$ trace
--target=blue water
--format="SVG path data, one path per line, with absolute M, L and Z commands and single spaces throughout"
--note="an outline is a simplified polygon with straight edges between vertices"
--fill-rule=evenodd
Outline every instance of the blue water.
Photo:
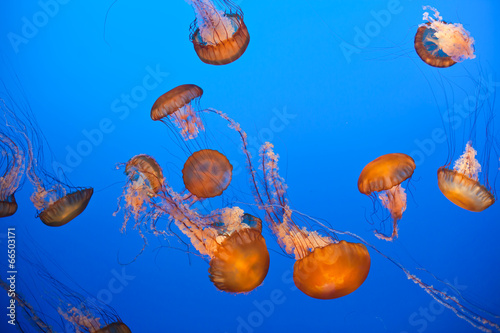
M 239 1 L 252 40 L 242 58 L 227 66 L 211 66 L 200 62 L 187 35 L 194 13 L 184 1 L 145 1 L 119 0 L 104 18 L 112 1 L 60 1 L 58 7 L 49 7 L 51 16 L 42 16 L 45 0 L 2 3 L 0 14 L 0 74 L 15 98 L 27 100 L 49 145 L 43 161 L 49 169 L 54 161 L 63 166 L 73 185 L 94 187 L 95 193 L 86 211 L 66 226 L 51 229 L 40 222 L 29 199 L 32 189 L 27 181 L 17 195 L 19 212 L 1 221 L 1 253 L 6 253 L 7 227 L 16 227 L 17 250 L 40 254 L 40 259 L 63 284 L 78 285 L 89 294 L 106 302 L 134 332 L 473 332 L 478 330 L 437 303 L 389 261 L 371 250 L 371 272 L 362 287 L 346 297 L 327 301 L 312 299 L 295 289 L 291 276 L 294 260 L 284 256 L 268 228 L 263 233 L 270 251 L 271 265 L 263 285 L 247 295 L 232 295 L 218 291 L 208 279 L 208 263 L 196 255 L 189 255 L 175 237 L 164 239 L 148 235 L 149 246 L 130 266 L 118 264 L 132 260 L 142 248 L 142 239 L 134 229 L 121 234 L 122 214 L 113 217 L 126 177 L 116 166 L 141 152 L 157 158 L 173 187 L 182 191 L 181 172 L 187 154 L 173 143 L 171 129 L 150 119 L 149 111 L 156 98 L 179 84 L 195 83 L 205 91 L 200 105 L 224 111 L 248 132 L 254 157 L 261 142 L 272 141 L 280 158 L 280 170 L 289 187 L 290 204 L 294 209 L 329 222 L 335 229 L 352 231 L 396 259 L 430 284 L 452 291 L 417 267 L 423 267 L 460 290 L 464 297 L 488 311 L 500 314 L 499 203 L 480 213 L 467 212 L 448 201 L 437 188 L 436 170 L 447 162 L 448 142 L 440 138 L 443 111 L 475 94 L 472 78 L 499 86 L 500 27 L 497 21 L 500 5 L 497 1 L 449 1 L 435 4 L 447 22 L 461 22 L 476 40 L 476 58 L 445 69 L 432 68 L 421 61 L 413 50 L 413 36 L 422 19 L 422 1 Z M 363 166 L 380 155 L 399 151 L 411 155 L 418 164 L 410 185 L 407 209 L 400 224 L 399 237 L 393 244 L 374 238 L 372 230 L 385 226 L 390 233 L 390 222 L 371 221 L 372 201 L 357 191 L 357 180 Z M 207 130 L 216 148 L 225 151 L 235 167 L 234 182 L 223 197 L 212 201 L 210 208 L 229 202 L 263 217 L 254 206 L 238 138 L 221 121 L 214 120 Z M 39 279 L 33 269 L 20 263 L 18 277 L 30 286 L 25 296 L 34 303 L 52 291 L 34 284 Z M 456 128 L 454 159 L 464 149 L 469 121 L 465 117 Z M 485 153 L 485 122 L 477 122 L 477 151 Z M 499 157 L 493 153 L 490 160 L 489 183 L 494 186 Z M 3 313 L 0 318 L 0 332 L 14 332 Z M 6 275 L 6 254 L 1 255 L 0 276 Z M 55 310 L 45 306 L 43 312 L 57 318 Z M 481 108 L 498 113 L 498 106 Z M 9 300 L 2 294 L 2 310 Z M 29 22 L 39 24 L 29 29 Z

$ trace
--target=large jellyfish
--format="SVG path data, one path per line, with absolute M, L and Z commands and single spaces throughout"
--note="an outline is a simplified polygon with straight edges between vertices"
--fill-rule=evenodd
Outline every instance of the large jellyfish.
M 176 192 L 171 188 L 163 177 L 161 169 L 153 157 L 145 155 L 138 155 L 130 160 L 126 165 L 135 165 L 129 169 L 136 171 L 126 173 L 129 179 L 125 187 L 123 196 L 125 200 L 125 221 L 122 228 L 125 228 L 128 218 L 133 217 L 136 221 L 134 228 L 139 229 L 141 236 L 145 237 L 141 228 L 150 231 L 156 235 L 168 235 L 167 230 L 159 230 L 157 223 L 161 217 L 166 217 L 174 224 L 190 239 L 191 243 L 202 256 L 206 256 L 210 259 L 209 278 L 219 290 L 234 293 L 243 293 L 251 291 L 260 285 L 267 274 L 269 266 L 269 255 L 265 241 L 261 234 L 262 227 L 259 219 L 243 212 L 237 207 L 214 210 L 207 214 L 201 214 L 193 207 L 198 202 L 198 198 L 189 194 L 183 195 Z M 138 160 L 147 161 L 145 167 L 138 167 Z M 153 183 L 162 184 L 158 191 L 153 190 Z M 145 170 L 156 170 L 151 173 Z M 152 181 L 145 181 L 149 177 Z
M 5 168 L 4 174 L 0 178 L 0 217 L 7 217 L 12 215 L 17 211 L 18 207 L 14 194 L 19 188 L 26 168 L 25 161 L 25 150 L 21 142 L 12 141 L 15 136 L 15 131 L 12 130 L 9 119 L 4 119 L 2 116 L 2 124 L 0 124 L 0 146 L 2 150 L 1 162 L 2 168 Z M 4 102 L 0 100 L 0 108 L 4 117 L 7 117 L 10 113 L 3 110 L 7 107 Z
M 398 237 L 398 222 L 402 217 L 403 212 L 406 210 L 406 195 L 405 190 L 401 185 L 402 182 L 411 177 L 416 166 L 414 160 L 408 155 L 401 153 L 393 153 L 381 156 L 366 165 L 363 169 L 358 180 L 358 188 L 361 193 L 371 196 L 376 192 L 381 192 L 378 196 L 382 203 L 382 205 L 390 211 L 393 222 L 393 230 L 391 236 L 387 236 L 375 230 L 375 234 L 378 238 L 390 241 Z
M 243 20 L 243 14 L 240 8 L 232 2 L 224 0 L 220 1 L 204 0 L 186 0 L 193 8 L 195 12 L 196 18 L 191 25 L 190 30 L 190 38 L 193 44 L 198 57 L 205 63 L 215 65 L 224 65 L 235 61 L 244 53 L 250 41 L 250 37 L 246 26 Z
M 199 253 L 210 258 L 209 266 L 209 278 L 219 290 L 234 293 L 244 293 L 249 292 L 260 286 L 267 274 L 269 267 L 270 259 L 265 240 L 261 233 L 261 222 L 255 217 L 245 213 L 239 207 L 227 208 L 212 212 L 210 215 L 202 216 L 185 208 L 177 210 L 184 202 L 171 191 L 170 196 L 161 207 L 170 217 L 181 231 L 190 239 L 192 244 Z M 257 221 L 257 223 L 248 223 Z
M 438 185 L 441 191 L 451 202 L 464 209 L 474 212 L 480 212 L 491 206 L 495 201 L 493 194 L 484 186 L 480 184 L 478 175 L 481 170 L 481 166 L 479 162 L 476 158 L 477 152 L 472 146 L 472 142 L 470 140 L 466 145 L 464 153 L 456 160 L 452 170 L 445 166 L 438 168 Z
M 93 188 L 85 188 L 70 186 L 61 171 L 58 176 L 54 175 L 44 168 L 43 161 L 45 157 L 43 154 L 43 137 L 36 124 L 36 121 L 30 109 L 25 109 L 18 103 L 12 101 L 11 106 L 4 105 L 3 110 L 7 119 L 10 119 L 9 126 L 15 134 L 16 141 L 20 141 L 26 147 L 25 151 L 26 167 L 26 175 L 28 179 L 34 187 L 34 192 L 30 198 L 38 212 L 38 216 L 44 224 L 55 227 L 64 225 L 74 219 L 84 211 L 88 204 L 93 193 Z
M 330 235 L 323 236 L 316 231 L 309 231 L 304 227 L 299 227 L 292 218 L 292 211 L 289 206 L 286 195 L 286 185 L 278 173 L 278 155 L 274 154 L 272 144 L 265 142 L 260 151 L 263 176 L 262 190 L 255 188 L 256 198 L 261 208 L 265 210 L 266 220 L 285 252 L 294 255 L 295 259 L 293 278 L 296 286 L 308 296 L 320 299 L 334 299 L 350 294 L 361 286 L 367 277 L 370 269 L 371 259 L 366 247 L 362 244 L 335 240 Z
M 470 36 L 469 32 L 463 28 L 462 24 L 453 24 L 444 22 L 441 15 L 435 8 L 428 6 L 424 6 L 423 9 L 433 11 L 434 15 L 424 11 L 423 19 L 429 22 L 420 25 L 415 36 L 414 43 L 415 50 L 421 59 L 428 64 L 434 67 L 449 67 L 466 59 L 475 59 L 474 38 Z
M 162 95 L 156 100 L 152 107 L 150 115 L 152 120 L 165 122 L 166 124 L 171 118 L 174 123 L 181 131 L 182 137 L 186 140 L 196 138 L 200 130 L 204 129 L 203 124 L 198 114 L 199 110 L 198 102 L 203 94 L 203 90 L 199 87 L 193 84 L 185 84 L 176 87 Z

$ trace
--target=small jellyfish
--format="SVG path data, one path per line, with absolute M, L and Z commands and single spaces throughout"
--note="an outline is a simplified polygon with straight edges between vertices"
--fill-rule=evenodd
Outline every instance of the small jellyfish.
M 438 185 L 442 193 L 452 202 L 456 205 L 464 209 L 474 212 L 480 212 L 491 206 L 495 201 L 493 194 L 484 186 L 480 184 L 478 177 L 482 167 L 476 158 L 477 151 L 472 146 L 472 142 L 468 141 L 465 150 L 460 158 L 456 160 L 452 169 L 447 168 L 447 166 L 440 167 L 438 170 Z
M 246 26 L 243 20 L 243 14 L 240 8 L 230 1 L 217 1 L 218 6 L 212 0 L 186 0 L 194 9 L 196 17 L 190 28 L 190 38 L 193 44 L 198 57 L 205 63 L 215 65 L 224 65 L 235 61 L 244 53 L 250 41 L 250 37 Z
M 35 190 L 31 197 L 31 200 L 38 211 L 38 216 L 44 224 L 55 227 L 64 225 L 72 220 L 82 213 L 86 208 L 92 196 L 93 192 L 93 188 L 84 188 L 71 186 L 62 180 L 65 178 L 61 170 L 57 170 L 59 174 L 57 176 L 52 174 L 44 168 L 43 159 L 46 157 L 42 155 L 43 149 L 43 135 L 36 125 L 33 114 L 29 108 L 25 110 L 20 107 L 18 103 L 13 102 L 12 105 L 17 106 L 15 110 L 4 104 L 4 114 L 6 119 L 10 119 L 8 124 L 15 134 L 15 140 L 22 143 L 25 147 L 26 169 L 26 175 L 28 179 L 32 184 Z M 37 144 L 36 148 L 33 143 Z
M 151 111 L 151 119 L 156 121 L 158 120 L 166 123 L 167 119 L 171 119 L 174 123 L 181 131 L 182 137 L 186 140 L 196 138 L 200 130 L 204 129 L 203 124 L 198 114 L 199 108 L 197 104 L 203 94 L 203 90 L 199 87 L 193 84 L 184 84 L 172 89 L 158 98 L 153 105 Z
M 262 160 L 263 182 L 261 192 L 255 182 L 255 189 L 256 199 L 260 206 L 266 213 L 266 220 L 273 233 L 277 238 L 282 249 L 289 255 L 294 255 L 295 259 L 293 278 L 297 288 L 310 297 L 321 299 L 333 299 L 345 296 L 357 290 L 367 278 L 370 269 L 371 261 L 367 248 L 363 244 L 336 240 L 328 235 L 324 236 L 316 231 L 310 231 L 305 227 L 300 227 L 294 222 L 286 195 L 286 185 L 278 173 L 278 156 L 273 151 L 273 145 L 267 142 L 261 148 L 260 155 Z
M 403 212 L 406 210 L 406 194 L 404 189 L 401 185 L 402 182 L 411 177 L 416 166 L 414 161 L 410 156 L 400 153 L 393 153 L 381 156 L 366 165 L 359 176 L 358 183 L 358 188 L 361 193 L 370 196 L 375 192 L 383 192 L 378 195 L 382 205 L 390 211 L 393 222 L 393 231 L 390 237 L 376 231 L 375 234 L 378 238 L 391 241 L 398 237 L 398 227 L 397 223 L 402 217 Z
M 125 167 L 125 173 L 132 181 L 140 183 L 144 183 L 153 193 L 157 193 L 161 190 L 163 179 L 163 174 L 161 168 L 153 157 L 144 154 L 140 154 L 135 156 L 128 161 Z M 155 194 L 149 193 L 147 194 L 151 196 Z
M 133 157 L 125 164 L 125 173 L 127 176 L 127 182 L 123 189 L 122 195 L 119 199 L 119 204 L 122 199 L 124 200 L 124 222 L 122 228 L 123 232 L 126 228 L 128 220 L 133 217 L 136 222 L 134 228 L 140 226 L 141 219 L 147 216 L 147 220 L 155 221 L 160 214 L 152 206 L 151 201 L 162 189 L 164 179 L 162 169 L 154 158 L 148 155 L 142 154 Z M 116 216 L 120 208 L 112 214 Z
M 215 150 L 205 149 L 196 152 L 191 155 L 185 163 L 182 171 L 184 183 L 187 190 L 194 195 L 200 198 L 209 198 L 221 195 L 231 182 L 233 168 L 226 156 Z
M 428 64 L 434 67 L 449 67 L 453 65 L 457 62 L 461 62 L 466 59 L 475 59 L 474 48 L 474 38 L 470 36 L 469 32 L 463 28 L 462 24 L 453 24 L 444 22 L 441 15 L 435 8 L 428 6 L 423 6 L 424 10 L 428 9 L 435 13 L 430 16 L 428 12 L 424 12 L 423 19 L 429 22 L 420 25 L 415 36 L 414 43 L 415 50 L 421 59 Z

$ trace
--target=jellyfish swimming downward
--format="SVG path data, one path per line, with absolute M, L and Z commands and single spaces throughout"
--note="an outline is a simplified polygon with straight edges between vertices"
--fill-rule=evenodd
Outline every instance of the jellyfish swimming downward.
M 205 63 L 215 65 L 224 65 L 233 62 L 242 56 L 248 46 L 250 39 L 248 31 L 243 19 L 243 14 L 240 8 L 232 2 L 224 0 L 220 1 L 204 0 L 186 0 L 193 8 L 195 12 L 196 18 L 191 25 L 190 30 L 190 39 L 199 58 Z

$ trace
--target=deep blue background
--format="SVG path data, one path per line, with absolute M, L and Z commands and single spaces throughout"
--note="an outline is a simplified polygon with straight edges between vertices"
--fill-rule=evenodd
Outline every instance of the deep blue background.
M 93 186 L 96 191 L 85 213 L 63 228 L 48 228 L 35 218 L 35 211 L 29 199 L 32 189 L 28 182 L 18 194 L 19 213 L 1 221 L 3 237 L 8 226 L 16 226 L 19 251 L 41 247 L 69 276 L 95 298 L 109 290 L 117 271 L 133 277 L 119 292 L 112 293 L 110 304 L 134 332 L 463 332 L 476 331 L 469 324 L 439 306 L 390 262 L 371 251 L 372 268 L 366 282 L 355 292 L 341 299 L 326 301 L 315 300 L 294 289 L 290 279 L 294 261 L 283 256 L 268 230 L 264 232 L 271 254 L 271 266 L 264 284 L 248 295 L 232 295 L 218 291 L 208 280 L 207 263 L 195 256 L 167 248 L 157 249 L 161 241 L 152 237 L 145 253 L 134 263 L 123 268 L 116 260 L 128 261 L 142 248 L 141 238 L 130 228 L 126 234 L 119 233 L 123 215 L 113 216 L 125 177 L 115 166 L 142 152 L 157 157 L 174 187 L 181 190 L 180 173 L 186 154 L 173 145 L 166 127 L 149 119 L 149 109 L 158 96 L 179 84 L 194 83 L 205 89 L 201 106 L 221 109 L 237 121 L 258 144 L 270 139 L 275 145 L 293 208 L 328 221 L 337 229 L 354 231 L 413 270 L 419 264 L 443 279 L 459 282 L 466 297 L 492 311 L 500 313 L 499 204 L 479 214 L 457 208 L 440 193 L 436 183 L 436 169 L 445 163 L 448 151 L 446 142 L 428 144 L 434 130 L 442 128 L 439 110 L 475 94 L 470 76 L 500 81 L 498 58 L 500 44 L 497 1 L 440 1 L 434 4 L 447 21 L 463 23 L 475 38 L 477 58 L 440 71 L 423 63 L 413 51 L 413 36 L 422 19 L 422 1 L 388 1 L 239 1 L 252 39 L 243 57 L 227 66 L 209 66 L 199 61 L 188 38 L 188 27 L 194 17 L 191 7 L 183 1 L 147 1 L 119 0 L 110 11 L 106 26 L 106 44 L 103 38 L 105 15 L 112 1 L 71 1 L 59 6 L 56 14 L 15 50 L 8 38 L 10 32 L 21 36 L 25 18 L 30 22 L 43 8 L 35 1 L 2 2 L 0 13 L 1 79 L 9 85 L 15 72 L 53 152 L 44 163 L 57 162 L 68 166 L 67 175 L 75 185 Z M 363 166 L 381 154 L 404 151 L 415 158 L 418 165 L 413 178 L 407 210 L 400 224 L 400 238 L 390 245 L 373 237 L 372 230 L 380 224 L 370 225 L 365 218 L 372 208 L 371 201 L 357 190 L 356 181 Z M 219 148 L 241 165 L 224 201 L 252 203 L 237 137 L 222 122 L 214 121 L 209 130 Z M 158 85 L 125 111 L 121 97 L 139 89 L 149 69 L 159 69 L 163 74 Z M 91 146 L 85 134 L 97 130 L 104 119 L 112 128 Z M 438 81 L 442 79 L 452 81 L 457 95 L 446 103 Z M 276 289 L 283 294 L 271 312 L 262 314 L 258 304 L 267 304 Z M 293 116 L 285 126 L 275 127 L 277 114 L 285 111 Z M 396 9 L 381 26 L 374 17 L 392 6 Z M 360 51 L 346 58 L 341 50 L 347 42 Z M 462 132 L 466 125 L 458 129 L 456 151 L 463 151 Z M 491 158 L 490 182 L 494 183 L 498 162 Z M 20 267 L 19 279 L 30 279 L 30 268 Z M 356 36 L 365 28 L 374 29 L 365 41 Z M 52 273 L 66 283 L 70 280 L 57 269 Z M 436 282 L 423 272 L 416 272 L 431 284 Z M 2 318 L 0 331 L 11 332 Z M 426 319 L 419 313 L 427 309 L 431 315 Z M 484 147 L 484 140 L 478 139 L 478 152 Z M 477 131 L 484 134 L 484 123 L 479 123 Z M 35 238 L 38 245 L 31 244 L 28 234 Z M 174 238 L 170 238 L 173 246 L 180 245 Z M 34 289 L 35 297 L 45 291 Z

